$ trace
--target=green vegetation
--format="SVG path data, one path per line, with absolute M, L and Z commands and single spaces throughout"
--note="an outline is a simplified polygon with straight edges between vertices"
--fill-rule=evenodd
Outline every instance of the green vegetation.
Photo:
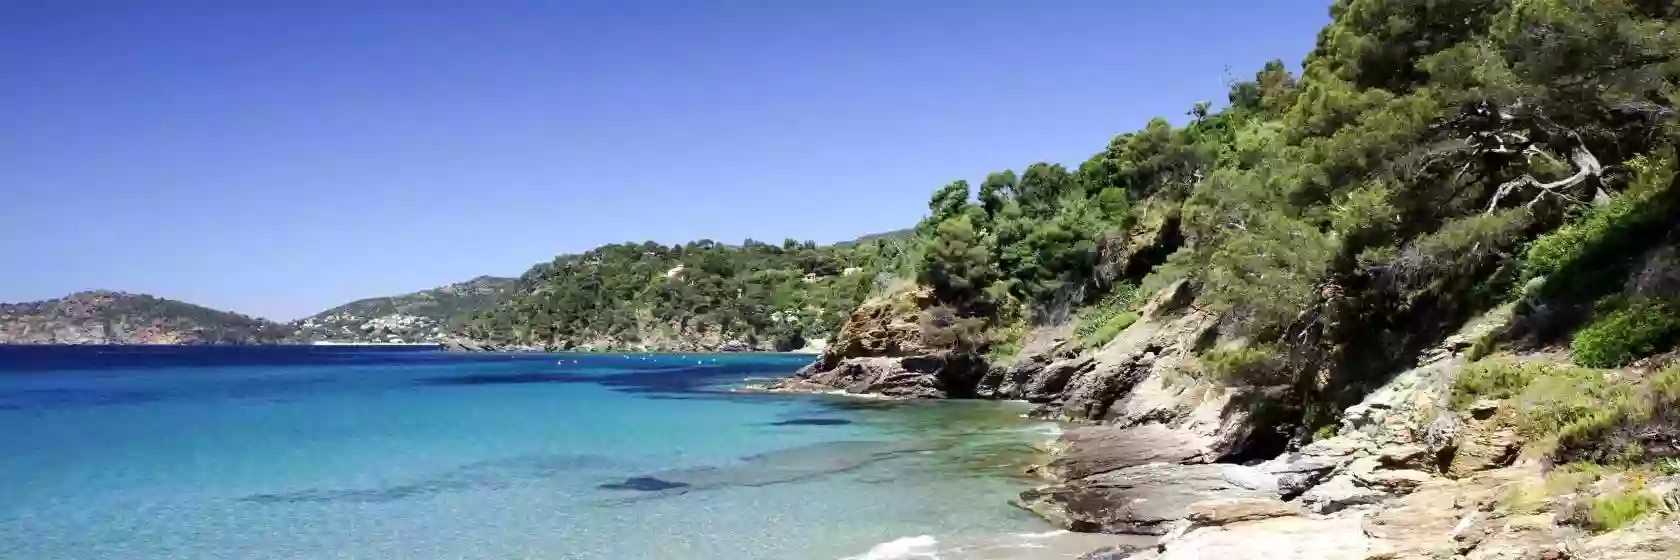
M 1140 318 L 1137 314 L 1129 311 L 1113 315 L 1099 324 L 1095 330 L 1091 331 L 1088 335 L 1078 338 L 1078 345 L 1082 348 L 1097 348 L 1116 338 L 1120 332 L 1134 323 Z
M 1591 416 L 1606 407 L 1626 402 L 1635 396 L 1631 385 L 1607 371 L 1553 364 L 1539 361 L 1524 362 L 1496 359 L 1479 362 L 1463 370 L 1455 380 L 1450 403 L 1455 409 L 1465 409 L 1478 399 L 1513 400 L 1517 415 L 1519 432 L 1530 439 L 1542 439 L 1554 436 L 1567 426 Z
M 1041 161 L 942 186 L 929 199 L 926 218 L 902 235 L 841 246 L 692 243 L 680 246 L 617 244 L 539 266 L 524 276 L 508 301 L 465 325 L 475 337 L 559 346 L 712 333 L 782 346 L 835 332 L 841 318 L 865 297 L 912 281 L 932 291 L 922 302 L 926 340 L 1001 361 L 1017 351 L 1025 328 L 1074 320 L 1078 346 L 1102 345 L 1134 320 L 1135 295 L 1186 279 L 1200 309 L 1222 315 L 1220 335 L 1247 339 L 1246 349 L 1213 350 L 1201 357 L 1212 375 L 1226 382 L 1288 386 L 1297 417 L 1345 407 L 1466 321 L 1521 291 L 1514 313 L 1537 345 L 1574 340 L 1584 365 L 1618 365 L 1666 349 L 1679 330 L 1654 317 L 1672 296 L 1627 292 L 1627 279 L 1652 249 L 1680 243 L 1673 145 L 1680 140 L 1680 14 L 1666 3 L 1641 0 L 1335 0 L 1330 21 L 1299 70 L 1276 60 L 1229 86 L 1222 106 L 1187 99 L 1184 120 L 1152 119 L 1073 166 Z M 1532 400 L 1546 414 L 1527 420 L 1535 431 L 1574 421 L 1580 410 L 1558 384 L 1578 383 L 1611 397 L 1615 390 L 1573 371 L 1473 373 L 1463 392 Z M 1477 341 L 1476 354 L 1489 353 L 1500 341 Z
M 1076 319 L 1074 338 L 1078 347 L 1087 349 L 1099 347 L 1114 339 L 1119 333 L 1138 320 L 1140 316 L 1133 311 L 1140 297 L 1139 289 L 1131 285 L 1122 285 L 1094 304 L 1081 310 Z
M 900 267 L 900 261 L 914 258 L 912 247 L 899 235 L 882 235 L 863 241 L 827 246 L 789 240 L 777 246 L 749 240 L 736 247 L 707 240 L 672 247 L 653 243 L 607 245 L 579 255 L 565 255 L 527 271 L 497 307 L 471 315 L 460 328 L 470 337 L 488 341 L 568 348 L 601 343 L 616 346 L 676 347 L 682 340 L 738 340 L 761 347 L 796 348 L 807 340 L 824 338 L 835 331 L 844 317 L 877 287 L 877 274 Z
M 1630 488 L 1621 491 L 1593 498 L 1588 513 L 1589 528 L 1602 532 L 1613 531 L 1629 524 L 1641 517 L 1662 507 L 1661 500 L 1642 488 Z
M 1668 302 L 1647 300 L 1635 303 L 1597 317 L 1574 335 L 1571 345 L 1574 360 L 1581 364 L 1596 367 L 1618 367 L 1671 346 L 1680 335 L 1680 308 Z
M 1226 348 L 1215 348 L 1201 354 L 1199 358 L 1205 370 L 1212 378 L 1225 384 L 1234 386 L 1249 385 L 1274 385 L 1288 381 L 1286 368 L 1278 348 L 1268 345 L 1254 347 L 1246 346 Z
M 1536 361 L 1523 362 L 1506 359 L 1489 359 L 1470 365 L 1456 377 L 1449 403 L 1455 409 L 1464 410 L 1480 399 L 1501 400 L 1512 412 L 1520 435 L 1550 451 L 1558 461 L 1576 463 L 1577 471 L 1602 465 L 1639 469 L 1652 468 L 1661 469 L 1680 458 L 1680 391 L 1680 365 L 1672 366 L 1641 380 L 1634 373 L 1587 368 Z
M 1631 234 L 1645 222 L 1661 218 L 1650 214 L 1661 207 L 1656 205 L 1675 179 L 1675 155 L 1672 147 L 1663 146 L 1632 159 L 1625 165 L 1635 173 L 1624 195 L 1603 205 L 1590 207 L 1573 220 L 1554 231 L 1537 237 L 1527 249 L 1523 259 L 1524 280 L 1567 272 L 1571 264 L 1594 260 L 1594 253 L 1609 253 L 1619 256 L 1638 251 L 1643 247 L 1626 245 L 1639 243 Z
M 1656 464 L 1680 457 L 1680 403 L 1680 364 L 1657 372 L 1647 382 L 1627 388 L 1628 397 L 1597 403 L 1595 409 L 1559 429 L 1556 455 L 1563 460 L 1592 462 L 1601 464 L 1630 465 Z

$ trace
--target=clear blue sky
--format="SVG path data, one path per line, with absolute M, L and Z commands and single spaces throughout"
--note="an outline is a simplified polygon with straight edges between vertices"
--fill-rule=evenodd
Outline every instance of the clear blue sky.
M 909 226 L 924 213 L 927 196 L 939 185 L 1041 160 L 1074 164 L 1158 114 L 1177 120 L 1198 99 L 1222 101 L 1228 77 L 1248 77 L 1271 57 L 1297 65 L 1328 18 L 1328 0 L 1109 1 L 797 0 L 578 2 L 574 1 L 288 0 L 0 0 L 0 302 L 42 299 L 93 288 L 143 292 L 284 321 L 353 299 L 419 290 L 484 274 L 517 275 L 535 263 L 609 242 L 796 238 L 830 242 Z

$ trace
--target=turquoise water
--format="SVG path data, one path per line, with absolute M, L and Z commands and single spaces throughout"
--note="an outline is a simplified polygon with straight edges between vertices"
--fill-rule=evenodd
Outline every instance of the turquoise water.
M 1044 531 L 1042 523 L 1004 503 L 1028 483 L 1018 474 L 1048 426 L 1019 419 L 1020 410 L 998 403 L 904 403 L 803 395 L 738 394 L 726 389 L 749 378 L 787 374 L 809 358 L 756 355 L 478 355 L 342 349 L 35 349 L 0 346 L 0 518 L 0 555 L 10 558 L 835 558 L 861 554 L 880 543 L 919 534 L 946 537 Z

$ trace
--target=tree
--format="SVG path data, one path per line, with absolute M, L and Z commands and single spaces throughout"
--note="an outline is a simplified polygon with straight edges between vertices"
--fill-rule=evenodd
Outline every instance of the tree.
M 1005 170 L 1000 172 L 995 172 L 988 175 L 979 187 L 978 198 L 982 208 L 988 217 L 994 217 L 1003 207 L 1005 202 L 1015 197 L 1017 192 L 1018 182 L 1016 175 L 1012 170 Z
M 930 241 L 921 269 L 920 280 L 933 288 L 937 299 L 964 307 L 978 302 L 980 293 L 998 277 L 992 262 L 990 249 L 977 231 L 969 215 L 959 214 L 938 224 Z

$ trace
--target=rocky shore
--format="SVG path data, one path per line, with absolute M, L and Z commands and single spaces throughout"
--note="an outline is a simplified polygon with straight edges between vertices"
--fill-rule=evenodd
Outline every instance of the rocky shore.
M 1180 282 L 1161 290 L 1142 308 L 1141 319 L 1099 349 L 1081 352 L 1056 339 L 1029 346 L 1008 366 L 977 363 L 920 345 L 911 307 L 884 300 L 864 304 L 848 319 L 832 348 L 794 376 L 768 384 L 768 390 L 837 392 L 900 398 L 1014 398 L 1039 403 L 1033 414 L 1069 424 L 1052 447 L 1052 459 L 1035 470 L 1046 484 L 1022 493 L 1013 503 L 1073 532 L 1155 537 L 1153 547 L 1124 546 L 1089 552 L 1084 559 L 1245 559 L 1665 559 L 1680 558 L 1680 476 L 1632 481 L 1613 475 L 1559 491 L 1555 467 L 1540 454 L 1525 453 L 1507 403 L 1485 402 L 1460 412 L 1446 406 L 1453 379 L 1467 364 L 1472 343 L 1507 320 L 1508 313 L 1490 313 L 1426 352 L 1415 367 L 1397 375 L 1340 414 L 1339 427 L 1296 447 L 1297 434 L 1282 433 L 1267 415 L 1274 388 L 1222 386 L 1196 371 L 1195 352 L 1220 343 L 1219 317 L 1196 307 L 1191 289 Z M 1582 527 L 1583 505 L 1593 497 L 1632 483 L 1667 500 L 1667 511 L 1613 531 L 1595 532 Z

